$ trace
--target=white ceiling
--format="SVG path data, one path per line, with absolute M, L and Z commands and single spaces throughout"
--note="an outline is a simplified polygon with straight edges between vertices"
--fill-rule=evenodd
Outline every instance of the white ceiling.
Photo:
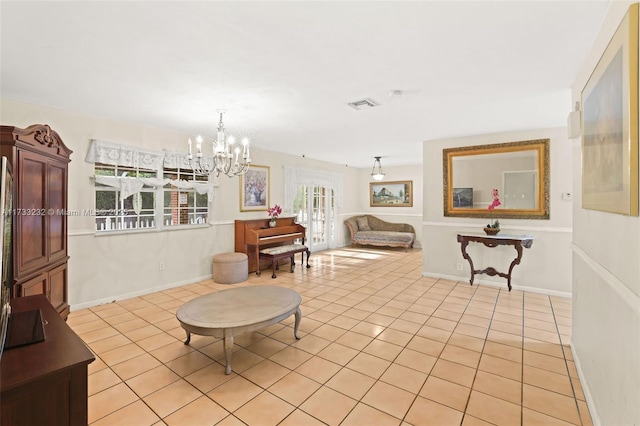
M 371 167 L 374 156 L 382 156 L 383 166 L 421 163 L 423 140 L 524 129 L 564 126 L 571 106 L 570 88 L 606 12 L 608 1 L 460 1 L 242 2 L 109 2 L 1 1 L 1 97 L 94 116 L 139 123 L 189 134 L 213 136 L 217 122 L 216 109 L 226 109 L 225 124 L 229 132 L 248 134 L 256 147 L 357 167 Z M 373 109 L 355 110 L 346 104 L 369 96 L 381 105 Z M 388 96 L 393 89 L 405 91 L 402 96 Z

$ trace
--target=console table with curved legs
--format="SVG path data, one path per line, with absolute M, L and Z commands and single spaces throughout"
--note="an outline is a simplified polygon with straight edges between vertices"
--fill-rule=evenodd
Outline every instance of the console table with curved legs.
M 512 288 L 511 283 L 511 276 L 513 268 L 520 263 L 522 258 L 523 248 L 530 248 L 533 243 L 533 237 L 528 235 L 488 235 L 472 233 L 464 234 L 457 234 L 457 240 L 461 245 L 462 256 L 469 262 L 471 271 L 470 285 L 473 285 L 475 275 L 482 274 L 493 276 L 497 275 L 503 278 L 507 278 L 509 292 Z M 509 267 L 508 273 L 499 272 L 491 266 L 481 270 L 475 270 L 472 259 L 466 251 L 469 242 L 475 242 L 484 244 L 484 246 L 491 248 L 503 245 L 510 245 L 514 247 L 517 254 L 516 258 L 512 261 Z

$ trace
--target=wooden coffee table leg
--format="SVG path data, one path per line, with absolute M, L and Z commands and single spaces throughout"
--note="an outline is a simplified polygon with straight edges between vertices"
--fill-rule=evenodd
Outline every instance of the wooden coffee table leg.
M 185 330 L 186 332 L 187 338 L 185 342 L 184 341 L 184 345 L 189 345 L 191 336 L 191 333 L 190 332 Z
M 301 319 L 302 314 L 300 308 L 298 307 L 294 313 L 295 317 L 294 331 L 294 335 L 296 339 L 300 339 L 300 337 L 298 334 L 298 330 Z
M 225 354 L 226 363 L 226 367 L 225 374 L 229 375 L 232 371 L 231 361 L 232 355 L 232 350 L 234 342 L 234 337 L 230 330 L 226 329 L 224 331 L 224 335 L 223 339 Z

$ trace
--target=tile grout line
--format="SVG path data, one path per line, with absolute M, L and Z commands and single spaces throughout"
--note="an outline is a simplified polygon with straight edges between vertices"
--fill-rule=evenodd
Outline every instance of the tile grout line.
M 567 373 L 568 378 L 577 412 L 580 423 L 580 425 L 583 425 L 583 421 L 580 408 L 577 397 L 573 380 L 566 355 L 564 347 L 558 326 L 557 321 L 557 316 L 553 304 L 549 296 L 549 301 L 551 306 L 551 310 L 554 318 L 554 323 L 556 327 L 557 334 L 558 334 L 563 355 L 563 359 Z
M 469 392 L 463 413 L 460 425 L 464 424 L 464 420 L 467 415 L 467 411 L 470 401 L 473 390 L 473 385 L 475 382 L 478 373 L 481 360 L 484 353 L 484 349 L 491 329 L 491 325 L 495 314 L 495 309 L 497 305 L 502 289 L 496 294 L 496 297 L 491 315 L 484 340 L 482 350 L 480 353 L 480 359 L 478 360 L 478 364 L 475 369 L 474 375 L 470 385 Z M 476 293 L 479 286 L 478 284 L 476 291 Z
M 523 295 L 522 302 L 522 328 L 521 326 L 522 333 L 521 346 L 522 344 L 521 355 L 521 371 L 520 373 L 521 377 L 520 386 L 521 392 L 520 405 L 521 425 L 524 425 L 524 361 L 525 339 L 525 322 L 526 324 L 525 309 L 526 303 L 525 299 L 525 295 Z

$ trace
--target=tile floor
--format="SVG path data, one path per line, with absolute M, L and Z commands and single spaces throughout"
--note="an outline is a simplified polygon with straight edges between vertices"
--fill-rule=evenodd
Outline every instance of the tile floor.
M 236 338 L 232 375 L 225 375 L 222 342 L 211 337 L 193 336 L 189 347 L 184 345 L 185 334 L 174 316 L 177 308 L 194 297 L 230 287 L 206 281 L 71 313 L 68 322 L 96 354 L 96 361 L 89 365 L 89 423 L 93 425 L 381 425 L 592 425 L 568 342 L 571 332 L 571 299 L 538 294 L 452 281 L 421 277 L 421 251 L 342 248 L 311 255 L 311 270 L 298 266 L 293 274 L 285 267 L 273 281 L 267 272 L 240 285 L 278 285 L 293 288 L 303 296 L 300 341 L 293 337 L 293 317 L 265 329 Z

